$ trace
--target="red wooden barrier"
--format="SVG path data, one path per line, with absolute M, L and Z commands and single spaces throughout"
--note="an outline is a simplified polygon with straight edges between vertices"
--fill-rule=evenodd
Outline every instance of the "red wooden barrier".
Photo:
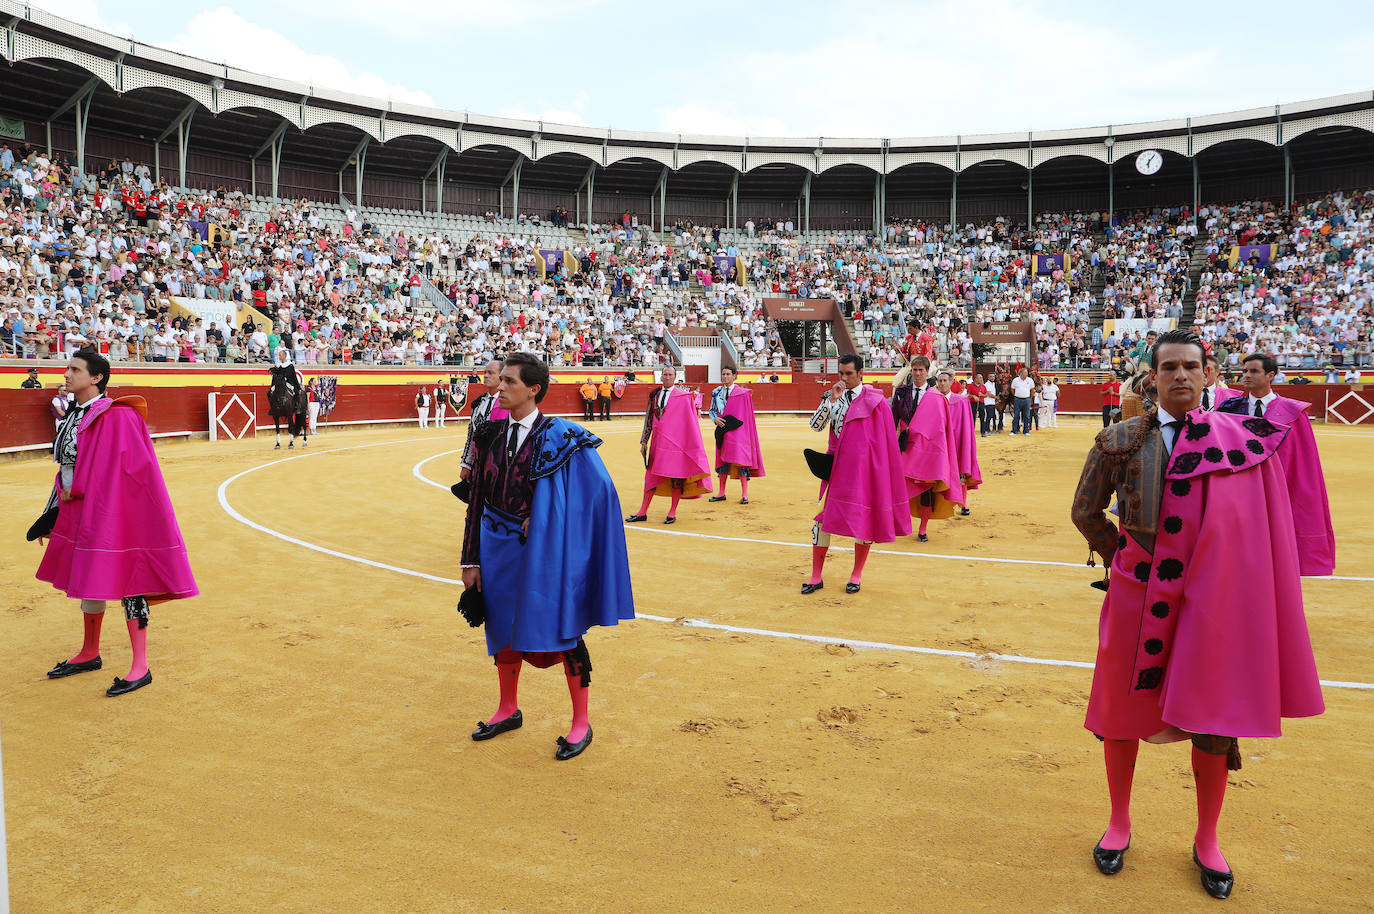
M 149 403 L 149 427 L 153 433 L 209 432 L 208 394 L 259 393 L 257 426 L 271 428 L 272 422 L 266 403 L 266 386 L 187 387 L 177 388 L 110 385 L 108 393 L 113 396 L 142 395 Z M 414 401 L 417 386 L 340 384 L 335 409 L 327 418 L 329 424 L 416 421 Z M 30 390 L 0 388 L 0 450 L 51 443 L 55 429 L 49 406 L 54 389 Z M 803 383 L 746 385 L 753 391 L 756 411 L 763 413 L 809 414 L 814 410 L 830 384 L 820 379 Z M 1314 404 L 1310 414 L 1314 420 L 1324 420 L 1327 403 L 1334 404 L 1353 389 L 1347 385 L 1281 385 L 1281 394 Z M 541 407 L 544 412 L 578 419 L 584 414 L 577 384 L 553 383 Z M 1101 399 L 1097 385 L 1062 385 L 1059 411 L 1099 414 Z M 623 398 L 613 401 L 612 411 L 615 416 L 642 416 L 655 383 L 628 384 Z M 1337 409 L 1348 421 L 1374 424 L 1374 414 L 1364 415 L 1374 404 L 1374 395 L 1357 386 L 1353 391 L 1364 400 L 1349 399 Z M 484 390 L 479 384 L 470 386 L 469 403 Z M 709 396 L 710 385 L 690 385 L 702 393 L 704 403 Z M 877 384 L 879 389 L 890 395 L 890 384 Z M 470 414 L 466 407 L 458 413 L 463 418 Z

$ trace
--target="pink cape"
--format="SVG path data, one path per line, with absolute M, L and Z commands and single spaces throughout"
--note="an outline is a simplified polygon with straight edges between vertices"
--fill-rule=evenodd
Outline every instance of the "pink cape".
M 1278 452 L 1287 486 L 1297 543 L 1301 574 L 1305 576 L 1322 576 L 1332 574 L 1335 566 L 1335 541 L 1323 472 L 1310 419 L 1306 414 L 1310 404 L 1280 396 L 1270 404 L 1264 416 L 1275 424 L 1289 428 L 1289 433 Z
M 713 492 L 708 481 L 704 487 L 699 482 L 711 475 L 699 421 L 700 403 L 698 395 L 686 389 L 673 389 L 662 415 L 653 426 L 644 485 L 644 491 L 653 490 L 659 495 L 671 496 L 673 479 L 684 479 L 681 497 L 691 499 Z
M 487 421 L 494 422 L 509 417 L 509 411 L 497 405 L 493 405 L 490 411 Z
M 59 514 L 36 575 L 74 599 L 113 600 L 142 595 L 156 601 L 193 597 L 198 593 L 182 538 L 143 416 L 146 405 L 138 396 L 116 400 L 102 399 L 94 404 L 78 428 L 78 459 L 71 491 L 74 500 L 60 503 Z
M 830 479 L 820 487 L 824 505 L 816 517 L 825 533 L 851 537 L 860 541 L 883 543 L 911 534 L 911 519 L 891 409 L 882 394 L 873 387 L 865 387 L 849 406 L 838 438 L 831 429 L 828 452 L 835 456 Z
M 745 388 L 736 386 L 732 395 L 727 398 L 722 416 L 736 416 L 743 424 L 738 428 L 725 434 L 723 446 L 716 449 L 716 466 L 718 470 L 726 463 L 730 464 L 729 476 L 739 478 L 739 467 L 748 468 L 751 477 L 756 478 L 766 476 L 761 452 L 751 391 Z
M 1224 402 L 1237 396 L 1244 396 L 1244 392 L 1229 388 L 1218 388 L 1216 395 L 1216 399 L 1212 406 L 1213 411 Z
M 907 449 L 901 452 L 901 465 L 912 515 L 919 514 L 920 496 L 930 490 L 935 496 L 930 516 L 937 518 L 953 516 L 955 504 L 964 505 L 965 497 L 958 464 L 959 444 L 955 436 L 954 421 L 950 415 L 951 405 L 935 388 L 927 388 L 908 427 Z
M 981 471 L 977 458 L 977 445 L 978 437 L 975 432 L 969 398 L 964 395 L 954 394 L 950 399 L 951 423 L 958 448 L 957 461 L 962 481 L 966 491 L 978 488 L 981 484 Z
M 1191 733 L 1253 737 L 1279 737 L 1282 719 L 1322 714 L 1324 706 L 1303 609 L 1297 550 L 1281 460 L 1273 459 L 1288 430 L 1273 423 L 1198 409 L 1190 413 L 1165 473 L 1159 528 L 1153 555 L 1128 534 L 1113 558 L 1111 579 L 1099 626 L 1099 647 L 1085 726 L 1106 739 L 1156 738 L 1172 727 Z M 1237 530 L 1245 530 L 1243 547 L 1237 547 Z

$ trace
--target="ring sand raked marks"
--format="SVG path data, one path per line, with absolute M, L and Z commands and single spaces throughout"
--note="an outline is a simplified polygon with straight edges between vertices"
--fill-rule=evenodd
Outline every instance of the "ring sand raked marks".
M 1091 662 L 987 652 L 983 653 L 856 639 L 841 635 L 818 635 L 730 625 L 707 620 L 640 614 L 638 619 L 755 636 L 826 644 L 843 643 L 851 647 L 966 659 L 979 659 L 1031 665 L 1086 669 L 1094 668 Z M 380 447 L 444 440 L 427 436 L 315 451 L 276 459 L 242 471 L 224 480 L 217 489 L 217 496 L 222 509 L 235 520 L 259 532 L 292 544 L 336 558 L 395 573 L 460 587 L 461 580 L 382 562 L 322 546 L 271 528 L 250 519 L 237 510 L 228 499 L 228 491 L 232 484 L 247 475 L 282 464 L 330 454 Z M 421 471 L 424 465 L 434 460 L 462 452 L 460 448 L 437 453 L 423 459 L 412 467 L 412 476 L 425 483 L 448 491 L 448 487 L 424 476 Z M 708 539 L 790 546 L 810 545 L 776 541 L 755 540 L 700 534 L 678 534 Z M 1374 691 L 1374 682 L 1338 681 L 1321 681 L 1324 687 Z M 1067 563 L 982 558 L 978 561 L 1006 561 L 1012 563 L 1083 567 Z M 967 556 L 933 556 L 921 553 L 893 553 L 926 558 L 934 557 L 973 561 Z M 604 434 L 629 434 L 635 430 L 611 430 Z M 1342 580 L 1369 581 L 1368 577 Z

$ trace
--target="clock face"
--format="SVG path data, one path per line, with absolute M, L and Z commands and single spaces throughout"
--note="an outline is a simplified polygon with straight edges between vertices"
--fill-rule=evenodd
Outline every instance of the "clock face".
M 1162 154 L 1156 150 L 1144 150 L 1136 158 L 1136 167 L 1139 173 L 1143 175 L 1152 175 L 1159 171 L 1162 166 L 1163 162 Z

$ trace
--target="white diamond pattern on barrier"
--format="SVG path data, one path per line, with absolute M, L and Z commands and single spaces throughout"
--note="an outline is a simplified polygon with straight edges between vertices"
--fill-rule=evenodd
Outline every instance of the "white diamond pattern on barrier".
M 1363 423 L 1374 414 L 1374 406 L 1360 394 L 1352 390 L 1327 406 L 1328 422 L 1330 416 L 1334 415 L 1338 420 L 1347 425 L 1358 425 Z M 1363 407 L 1365 411 L 1356 418 L 1352 419 L 1338 409 L 1347 401 L 1354 398 L 1354 410 Z
M 214 417 L 218 437 L 236 440 L 247 437 L 255 437 L 256 417 L 256 394 L 233 394 L 225 401 L 217 401 L 216 406 L 223 402 L 223 406 L 218 409 Z M 245 396 L 249 402 L 245 402 Z

